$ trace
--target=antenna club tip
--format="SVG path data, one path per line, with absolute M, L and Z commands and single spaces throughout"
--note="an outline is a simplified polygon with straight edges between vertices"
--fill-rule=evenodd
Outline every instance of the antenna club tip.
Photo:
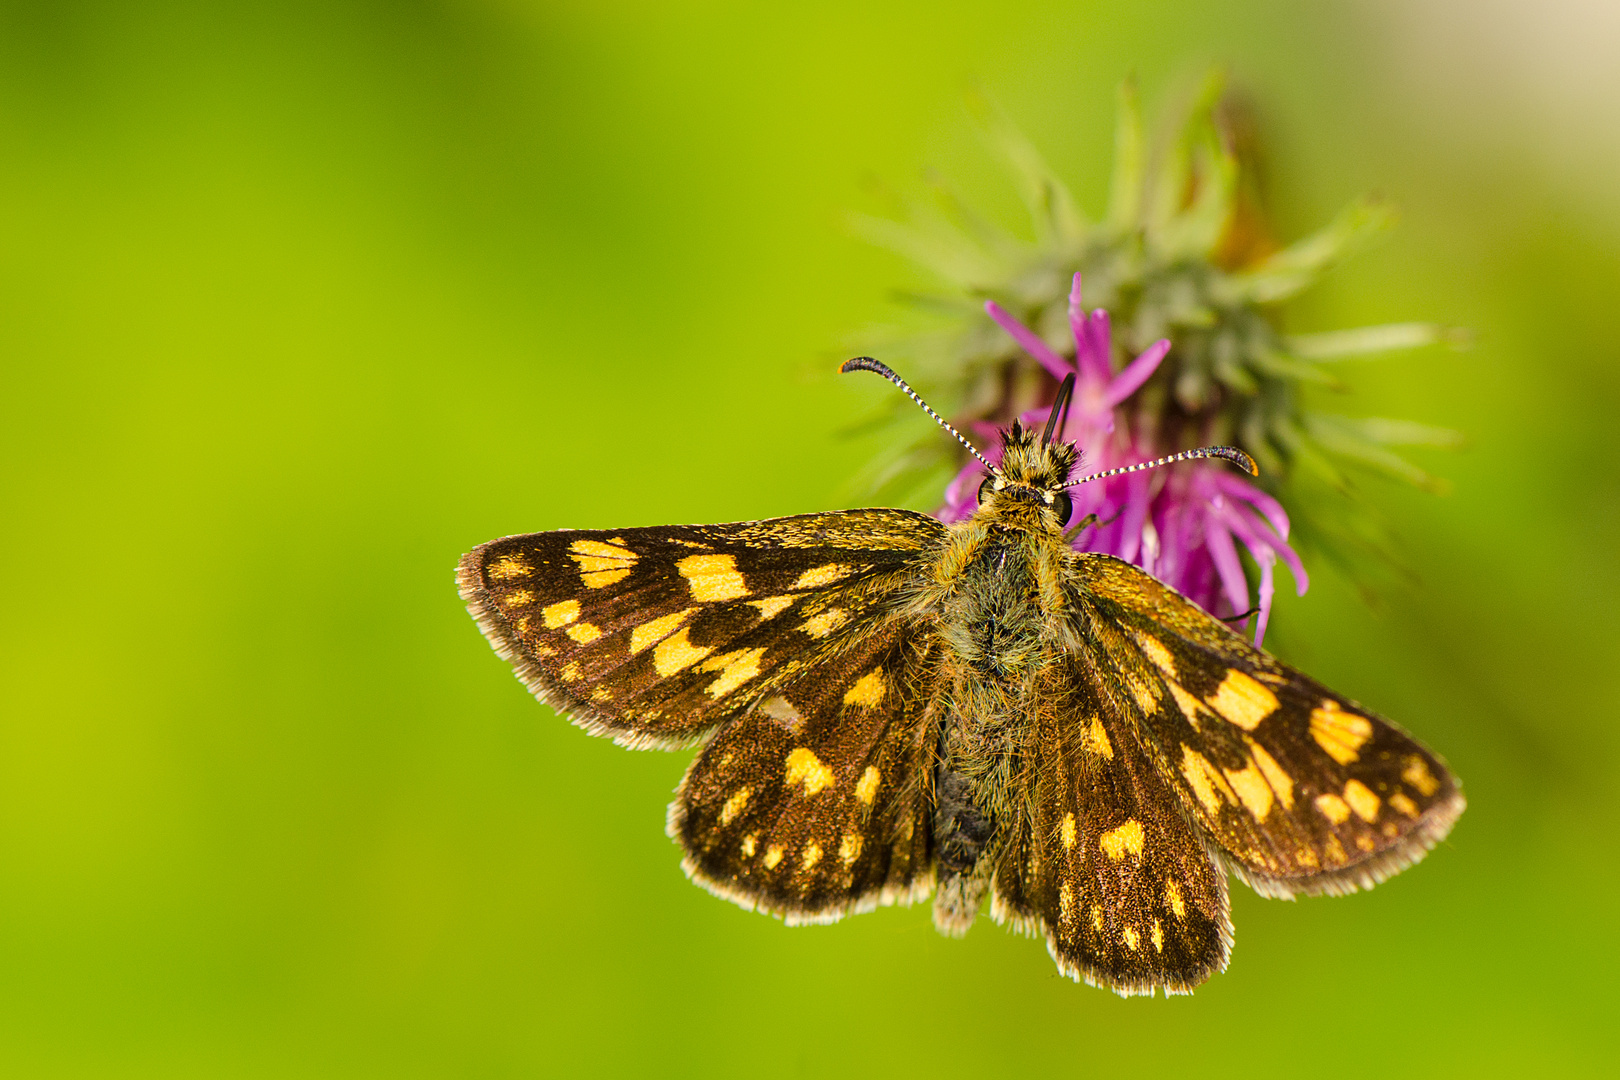
M 1234 447 L 1221 447 L 1224 452 L 1220 455 L 1243 469 L 1252 476 L 1259 476 L 1259 469 L 1257 463 L 1250 455 L 1243 451 Z
M 871 357 L 865 356 L 857 356 L 842 363 L 839 368 L 841 375 L 858 371 L 872 371 L 892 380 L 896 377 L 886 366 Z

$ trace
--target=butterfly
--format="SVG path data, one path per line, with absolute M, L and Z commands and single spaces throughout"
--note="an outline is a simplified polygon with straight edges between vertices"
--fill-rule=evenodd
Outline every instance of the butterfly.
M 1270 897 L 1345 893 L 1372 886 L 1416 861 L 1445 836 L 1465 806 L 1459 783 L 1441 759 L 1400 728 L 1272 658 L 1183 596 L 1135 566 L 1109 555 L 1074 551 L 1065 538 L 1078 451 L 1059 437 L 1072 375 L 1041 435 L 1012 423 L 995 467 L 884 365 L 863 356 L 843 365 L 890 378 L 990 469 L 971 519 L 952 525 L 903 509 L 862 509 L 729 524 L 556 531 L 506 537 L 475 548 L 458 565 L 458 590 L 489 641 L 536 696 L 587 730 L 633 748 L 698 748 L 666 820 L 690 878 L 717 895 L 799 924 L 932 897 L 934 925 L 949 936 L 965 934 L 987 900 L 991 919 L 1043 938 L 1063 974 L 1123 994 L 1186 993 L 1226 966 L 1231 946 L 1228 874 Z M 1256 471 L 1242 451 L 1216 446 L 1129 468 L 1147 468 L 1196 457 L 1222 457 Z

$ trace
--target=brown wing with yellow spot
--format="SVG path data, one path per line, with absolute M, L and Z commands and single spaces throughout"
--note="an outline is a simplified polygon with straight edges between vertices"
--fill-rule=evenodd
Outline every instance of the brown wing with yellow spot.
M 657 527 L 607 531 L 561 531 L 510 537 L 477 547 L 458 567 L 459 592 L 491 643 L 535 695 L 590 731 L 634 748 L 688 745 L 799 674 L 848 648 L 852 638 L 883 624 L 901 591 L 921 573 L 945 529 L 935 518 L 900 510 L 860 510 L 725 525 Z
M 1372 886 L 1413 863 L 1443 838 L 1465 806 L 1459 784 L 1440 758 L 1400 728 L 1266 655 L 1176 592 L 1133 566 L 1107 556 L 1081 555 L 1086 603 L 1093 605 L 1098 665 L 1111 673 L 1118 708 L 1136 715 L 1162 775 L 1179 793 L 1190 814 L 1227 855 L 1234 871 L 1266 895 L 1342 893 Z
M 743 906 L 783 916 L 789 922 L 822 922 L 887 903 L 910 902 L 932 891 L 931 792 L 926 790 L 937 731 L 938 660 L 924 638 L 892 622 L 820 666 L 813 677 L 788 682 L 728 723 L 694 760 L 670 809 L 669 832 L 686 848 L 685 870 L 697 883 Z
M 994 871 L 992 917 L 1046 937 L 1051 954 L 1065 975 L 1124 994 L 1186 993 L 1226 966 L 1231 940 L 1225 872 L 1217 868 L 1196 829 L 1177 812 L 1175 797 L 1134 734 L 1132 721 L 1105 708 L 1093 673 L 1077 662 L 1061 672 L 1062 686 L 1054 686 L 1030 728 L 1020 783 L 1025 814 L 1009 829 Z

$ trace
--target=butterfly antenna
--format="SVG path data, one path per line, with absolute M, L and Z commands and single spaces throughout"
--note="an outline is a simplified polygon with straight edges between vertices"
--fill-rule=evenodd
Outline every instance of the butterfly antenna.
M 1251 475 L 1258 475 L 1259 470 L 1253 459 L 1242 450 L 1228 446 L 1214 446 L 1184 452 L 1148 462 L 1113 469 L 1089 475 L 1064 485 L 1068 487 L 1117 475 L 1150 469 L 1187 460 L 1203 458 L 1221 458 L 1237 464 Z
M 908 396 L 942 427 L 954 437 L 993 474 L 999 473 L 995 466 L 959 432 L 916 394 L 909 385 L 887 366 L 870 357 L 860 356 L 846 361 L 840 368 L 840 373 L 848 373 L 861 370 L 873 372 L 887 379 Z
M 1055 435 L 1060 438 L 1065 426 L 1066 416 L 1075 386 L 1076 376 L 1071 373 L 1065 377 L 1059 388 L 1042 437 L 1041 445 L 1045 446 L 1051 443 Z

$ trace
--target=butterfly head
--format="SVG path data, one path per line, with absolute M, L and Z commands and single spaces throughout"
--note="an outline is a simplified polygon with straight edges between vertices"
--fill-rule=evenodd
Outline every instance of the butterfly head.
M 1061 529 L 1071 518 L 1074 505 L 1066 489 L 1079 455 L 1074 445 L 1061 439 L 1063 424 L 1074 387 L 1074 375 L 1069 376 L 1061 383 L 1044 430 L 1038 437 L 1034 429 L 1027 429 L 1017 420 L 1002 433 L 1003 451 L 999 468 L 993 468 L 980 486 L 978 496 L 980 511 L 1011 527 Z

